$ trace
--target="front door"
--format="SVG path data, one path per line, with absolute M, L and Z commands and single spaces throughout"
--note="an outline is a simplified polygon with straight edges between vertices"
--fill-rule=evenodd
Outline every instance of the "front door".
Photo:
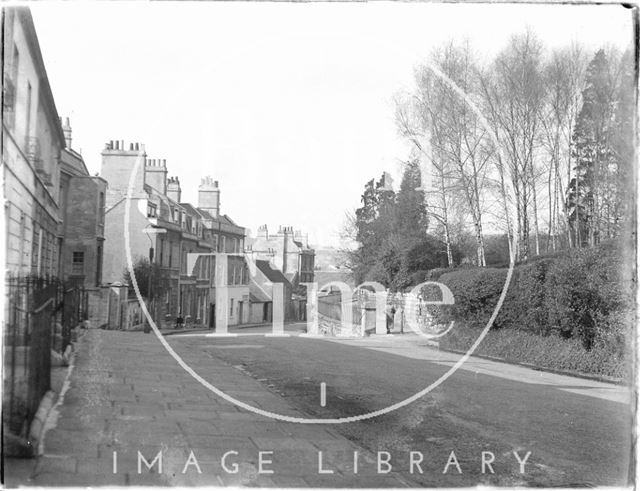
M 215 303 L 211 303 L 210 306 L 209 325 L 209 327 L 215 329 Z

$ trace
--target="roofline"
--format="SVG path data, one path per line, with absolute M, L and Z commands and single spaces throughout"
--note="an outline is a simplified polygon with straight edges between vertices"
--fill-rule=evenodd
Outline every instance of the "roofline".
M 189 211 L 193 210 L 201 219 L 206 220 L 206 219 L 198 209 L 197 207 L 192 204 L 188 202 L 182 202 L 178 204 L 184 208 L 184 209 Z
M 268 260 L 255 260 L 257 269 L 261 271 L 261 272 L 269 281 L 273 281 L 266 272 L 262 269 L 261 265 L 268 269 L 272 273 L 274 273 L 276 277 L 280 276 L 283 281 L 291 285 L 291 281 L 286 277 L 284 273 L 278 269 L 272 267 Z
M 51 89 L 42 55 L 38 38 L 31 12 L 29 7 L 12 7 L 17 15 L 20 19 L 27 33 L 27 43 L 36 65 L 36 69 L 40 80 L 40 90 L 43 89 L 46 102 L 45 106 L 54 120 L 55 131 L 62 148 L 66 148 L 66 143 L 59 116 Z M 42 90 L 38 91 L 42 95 Z
M 84 161 L 83 157 L 74 150 L 70 148 L 65 147 L 61 150 L 68 153 L 73 157 L 74 157 L 80 161 L 82 165 L 86 175 L 89 176 L 89 172 Z

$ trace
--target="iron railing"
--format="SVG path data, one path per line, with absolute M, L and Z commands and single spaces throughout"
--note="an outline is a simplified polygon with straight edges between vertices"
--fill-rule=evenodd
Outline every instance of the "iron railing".
M 72 341 L 73 329 L 87 317 L 87 292 L 80 286 L 65 285 L 56 278 L 50 277 L 22 276 L 14 276 L 6 278 L 4 322 L 3 330 L 5 351 L 4 356 L 3 428 L 14 434 L 25 438 L 42 398 L 51 387 L 51 350 L 63 353 Z

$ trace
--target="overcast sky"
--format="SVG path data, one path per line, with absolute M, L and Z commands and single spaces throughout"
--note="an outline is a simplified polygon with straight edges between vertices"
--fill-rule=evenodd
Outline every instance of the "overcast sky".
M 90 172 L 100 171 L 103 143 L 113 139 L 145 143 L 149 158 L 166 158 L 170 175 L 180 176 L 184 200 L 196 203 L 200 176 L 211 175 L 221 183 L 221 211 L 254 232 L 260 224 L 287 225 L 307 231 L 313 244 L 336 245 L 344 213 L 357 207 L 364 183 L 387 170 L 398 177 L 401 160 L 408 156 L 408 147 L 397 135 L 394 120 L 393 94 L 413 87 L 413 69 L 432 49 L 451 39 L 469 39 L 478 55 L 489 57 L 504 46 L 509 36 L 530 26 L 549 47 L 578 41 L 593 49 L 607 43 L 623 48 L 631 43 L 631 11 L 619 6 L 377 3 L 181 3 L 31 3 L 32 12 L 59 115 L 71 117 L 74 149 L 81 150 Z

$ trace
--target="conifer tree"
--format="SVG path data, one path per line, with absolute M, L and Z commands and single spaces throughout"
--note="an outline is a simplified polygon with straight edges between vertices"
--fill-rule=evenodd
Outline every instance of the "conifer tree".
M 583 101 L 572 136 L 574 165 L 574 175 L 569 184 L 567 195 L 567 206 L 569 214 L 569 221 L 575 235 L 575 242 L 578 246 L 593 245 L 600 241 L 603 222 L 606 218 L 603 214 L 604 205 L 610 198 L 610 164 L 612 160 L 610 141 L 614 102 L 613 98 L 614 90 L 609 70 L 609 62 L 603 49 L 597 52 L 587 68 L 585 87 L 582 93 Z

